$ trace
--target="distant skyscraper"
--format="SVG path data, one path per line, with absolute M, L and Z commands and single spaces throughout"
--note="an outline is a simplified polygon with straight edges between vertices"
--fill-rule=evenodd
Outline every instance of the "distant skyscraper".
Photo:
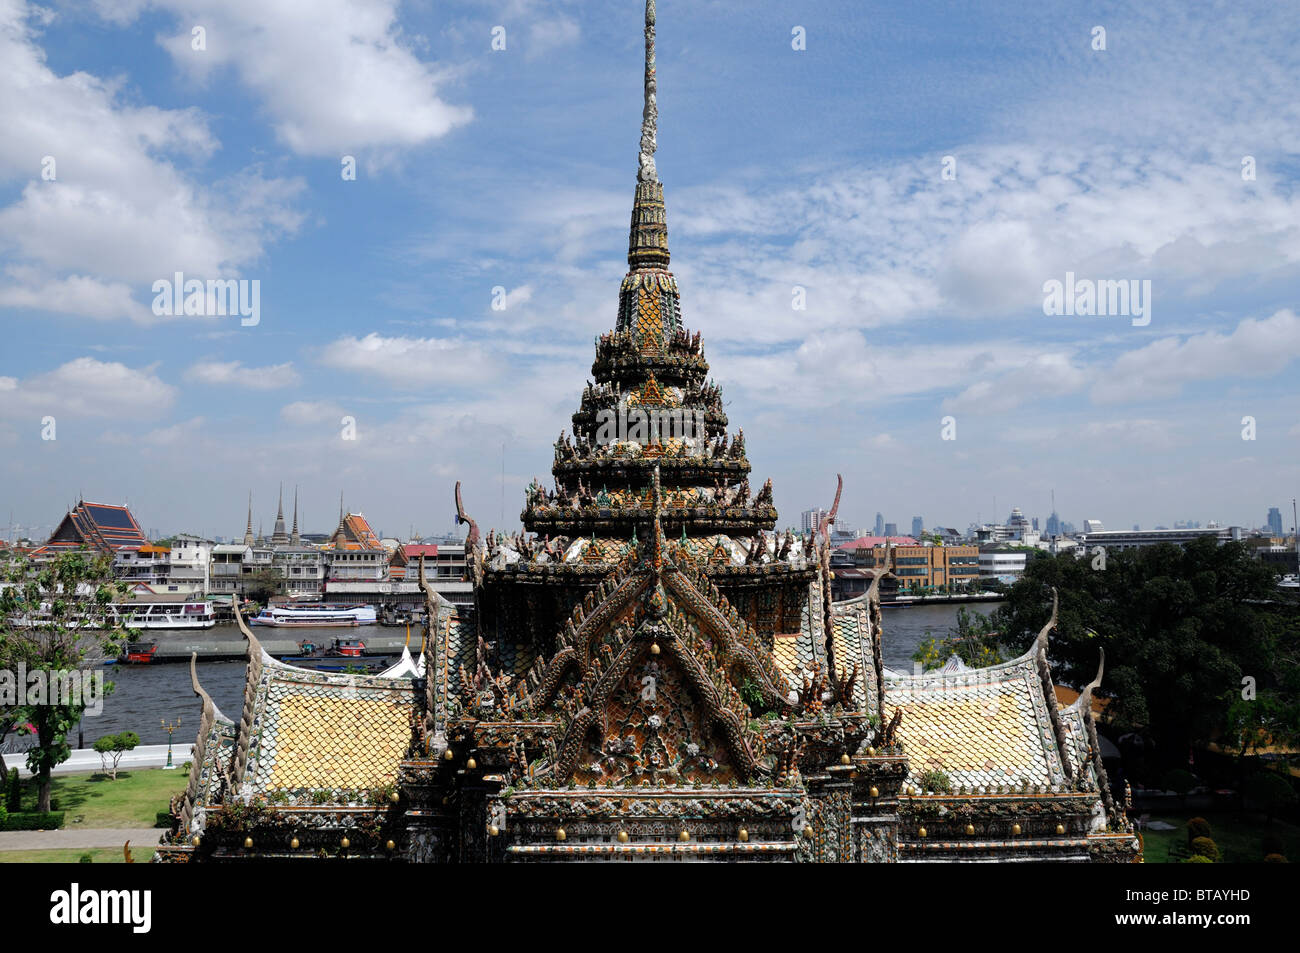
M 912 536 L 919 540 L 922 535 L 924 527 L 923 518 L 920 516 L 914 516 L 912 520 Z
M 1271 507 L 1268 512 L 1267 523 L 1268 531 L 1271 536 L 1278 537 L 1283 536 L 1283 526 L 1281 513 L 1278 507 Z
M 885 535 L 885 525 L 883 515 L 879 512 L 877 512 L 875 520 L 875 535 L 880 536 Z
M 1135 523 L 1134 525 L 1133 523 L 1133 531 L 1136 532 L 1140 532 L 1140 525 Z
M 1104 532 L 1104 527 L 1101 521 L 1092 519 L 1086 519 L 1084 522 L 1084 533 Z
M 890 522 L 888 523 L 884 523 L 883 528 L 883 533 L 878 535 L 883 535 L 889 537 L 898 536 L 897 524 Z
M 816 531 L 821 521 L 828 514 L 827 510 L 820 508 L 815 508 L 803 512 L 801 521 L 802 531 L 806 534 Z
M 1061 521 L 1059 516 L 1054 510 L 1046 520 L 1046 532 L 1049 537 L 1055 537 L 1063 534 Z

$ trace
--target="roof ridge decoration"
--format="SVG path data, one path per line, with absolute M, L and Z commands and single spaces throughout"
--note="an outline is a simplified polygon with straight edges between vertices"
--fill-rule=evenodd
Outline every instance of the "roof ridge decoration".
M 214 725 L 219 722 L 229 725 L 234 724 L 223 715 L 199 681 L 196 667 L 197 653 L 191 653 L 190 668 L 191 685 L 194 692 L 201 700 L 202 706 L 198 728 L 191 758 L 191 769 L 179 806 L 177 831 L 181 836 L 190 833 L 195 819 L 194 808 L 200 793 L 201 779 L 207 753 L 209 737 Z M 233 790 L 234 785 L 226 765 L 221 763 L 218 750 L 214 759 L 219 773 L 228 788 Z
M 1115 828 L 1122 830 L 1128 829 L 1128 817 L 1115 803 L 1101 753 L 1101 748 L 1091 704 L 1093 692 L 1100 685 L 1104 673 L 1105 661 L 1104 647 L 1099 645 L 1099 660 L 1096 675 L 1084 688 L 1079 697 L 1071 707 L 1078 706 L 1081 719 L 1084 725 L 1089 746 L 1088 751 L 1097 779 L 1097 785 L 1108 817 Z
M 1055 735 L 1061 762 L 1066 777 L 1071 781 L 1075 781 L 1073 765 L 1068 755 L 1067 741 L 1065 728 L 1059 712 L 1059 706 L 1056 700 L 1047 653 L 1048 633 L 1057 627 L 1059 616 L 1059 595 L 1056 587 L 1052 587 L 1052 611 L 1048 621 L 1043 627 L 1036 639 L 1033 649 L 1042 689 Z
M 236 600 L 232 600 L 233 613 L 238 626 L 248 643 L 245 690 L 231 772 L 232 787 L 242 782 L 248 763 L 261 679 L 265 663 L 273 660 L 245 622 Z

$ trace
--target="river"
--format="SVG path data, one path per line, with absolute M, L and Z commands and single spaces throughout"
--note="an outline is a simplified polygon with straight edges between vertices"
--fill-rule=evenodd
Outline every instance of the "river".
M 116 685 L 99 716 L 84 718 L 81 728 L 85 747 L 103 735 L 129 730 L 137 732 L 143 744 L 167 743 L 168 737 L 160 721 L 182 721 L 173 741 L 186 749 L 194 740 L 200 714 L 199 703 L 190 686 L 189 665 L 166 663 L 147 666 L 112 666 L 105 668 L 106 678 Z M 914 605 L 903 609 L 884 610 L 884 665 L 899 672 L 911 670 L 911 655 L 928 633 L 940 637 L 956 626 L 957 605 Z M 211 661 L 198 663 L 199 680 L 225 715 L 237 719 L 241 710 L 245 667 L 244 661 Z M 313 638 L 324 643 L 336 638 L 356 638 L 357 628 L 313 629 Z M 996 605 L 977 602 L 966 607 L 973 612 L 988 614 Z M 221 636 L 234 627 L 222 626 L 217 631 Z M 75 736 L 68 740 L 80 747 Z

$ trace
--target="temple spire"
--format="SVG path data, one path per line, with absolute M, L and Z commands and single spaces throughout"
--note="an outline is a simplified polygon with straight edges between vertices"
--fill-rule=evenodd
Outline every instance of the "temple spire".
M 294 498 L 293 519 L 291 538 L 291 544 L 298 547 L 301 543 L 301 539 L 299 531 L 298 516 L 298 487 L 295 486 Z
M 657 147 L 657 89 L 655 55 L 655 19 L 656 15 L 655 0 L 647 0 L 645 16 L 645 58 L 643 115 L 639 156 L 638 182 L 659 182 L 654 157 Z
M 244 543 L 250 546 L 254 544 L 254 538 L 252 528 L 252 516 L 251 512 L 252 502 L 251 490 L 249 494 L 248 513 Z
M 273 530 L 272 542 L 278 545 L 284 545 L 289 542 L 289 538 L 285 531 L 285 523 L 283 511 L 283 484 L 281 483 L 279 489 L 279 499 L 276 519 Z
M 645 58 L 643 115 L 639 151 L 637 185 L 631 219 L 629 246 L 629 264 L 633 270 L 648 268 L 665 269 L 669 262 L 666 219 L 662 184 L 658 178 L 654 155 L 657 148 L 657 90 L 655 44 L 656 9 L 654 0 L 647 0 L 645 16 Z

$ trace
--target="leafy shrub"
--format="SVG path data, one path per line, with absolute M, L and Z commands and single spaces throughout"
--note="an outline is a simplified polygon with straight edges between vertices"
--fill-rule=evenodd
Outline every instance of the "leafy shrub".
M 1198 854 L 1194 854 L 1189 857 L 1184 859 L 1181 863 L 1212 863 L 1212 861 L 1207 857 Z
M 80 855 L 78 859 L 78 863 L 93 863 L 94 861 L 92 853 L 87 852 Z
M 165 828 L 170 829 L 174 823 L 174 818 L 170 811 L 160 811 L 156 813 L 155 828 Z
M 9 812 L 0 822 L 0 830 L 11 831 L 52 830 L 62 827 L 64 822 L 64 812 L 51 812 L 47 813 L 33 812 Z
M 922 773 L 918 780 L 923 791 L 931 791 L 939 793 L 949 793 L 951 789 L 951 783 L 948 774 L 940 770 L 932 769 Z
M 1192 773 L 1184 769 L 1171 769 L 1161 776 L 1160 784 L 1163 789 L 1172 791 L 1181 796 L 1190 792 L 1196 785 L 1197 779 Z
M 1193 817 L 1187 823 L 1188 841 L 1189 845 L 1195 838 L 1202 837 L 1208 838 L 1212 836 L 1212 828 L 1208 821 L 1201 817 Z
M 17 768 L 12 768 L 9 773 L 9 778 L 6 787 L 6 806 L 10 814 L 21 812 L 21 801 L 22 787 Z
M 1204 856 L 1212 862 L 1219 862 L 1221 859 L 1221 854 L 1216 844 L 1211 838 L 1202 836 L 1194 838 L 1191 842 L 1190 847 L 1192 854 Z
M 1260 771 L 1247 778 L 1243 785 L 1243 792 L 1249 801 L 1270 816 L 1295 802 L 1297 798 L 1295 791 L 1289 782 L 1278 774 L 1266 771 Z
M 1289 863 L 1288 859 L 1280 853 L 1270 853 L 1264 857 L 1264 861 L 1268 863 Z

